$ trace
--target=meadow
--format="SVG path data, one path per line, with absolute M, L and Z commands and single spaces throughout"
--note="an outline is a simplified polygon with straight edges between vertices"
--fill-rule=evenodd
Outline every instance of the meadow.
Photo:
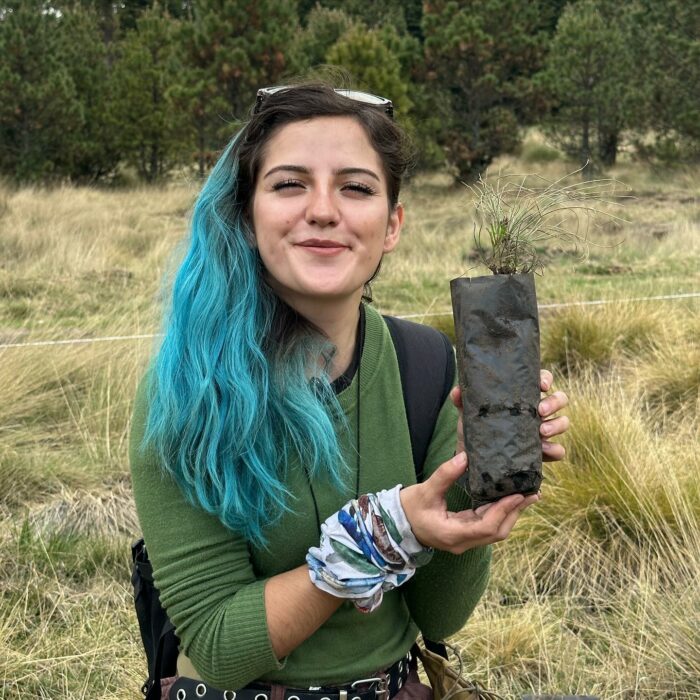
M 700 298 L 639 300 L 700 291 L 700 170 L 659 171 L 625 160 L 611 174 L 622 183 L 604 207 L 610 214 L 590 229 L 588 246 L 542 249 L 547 268 L 536 281 L 541 305 L 570 304 L 541 310 L 542 360 L 571 399 L 566 462 L 547 467 L 542 501 L 524 516 L 510 540 L 495 547 L 492 583 L 474 615 L 454 641 L 461 647 L 467 676 L 510 699 L 529 693 L 581 693 L 612 699 L 700 698 Z M 135 389 L 154 346 L 165 279 L 176 261 L 198 183 L 183 178 L 164 187 L 103 190 L 86 188 L 22 189 L 0 187 L 0 655 L 1 698 L 131 698 L 138 697 L 146 666 L 131 601 L 129 545 L 139 532 L 130 493 L 127 447 L 131 404 Z M 399 248 L 385 260 L 374 290 L 375 305 L 384 312 L 411 316 L 451 332 L 449 279 L 484 273 L 474 258 L 472 194 L 441 176 L 415 178 L 404 191 L 408 222 Z M 538 144 L 527 145 L 520 159 L 502 158 L 490 172 L 535 173 L 557 179 L 573 167 L 543 155 Z M 591 299 L 612 301 L 603 305 L 578 305 Z

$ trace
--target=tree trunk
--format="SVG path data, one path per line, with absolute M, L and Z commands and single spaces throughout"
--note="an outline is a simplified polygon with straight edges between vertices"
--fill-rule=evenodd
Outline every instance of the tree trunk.
M 202 181 L 205 177 L 206 167 L 205 144 L 205 130 L 204 125 L 201 123 L 197 125 L 198 164 L 199 176 Z
M 619 132 L 613 129 L 609 130 L 601 129 L 599 139 L 599 157 L 602 164 L 607 167 L 615 166 L 619 140 Z
M 591 156 L 590 135 L 590 119 L 587 114 L 584 117 L 582 124 L 582 134 L 580 154 L 580 161 L 583 177 L 587 179 L 591 177 L 594 169 Z
M 159 178 L 161 166 L 161 162 L 159 158 L 159 150 L 158 141 L 157 143 L 152 144 L 150 150 L 150 164 L 149 168 L 150 174 L 149 182 L 155 182 Z

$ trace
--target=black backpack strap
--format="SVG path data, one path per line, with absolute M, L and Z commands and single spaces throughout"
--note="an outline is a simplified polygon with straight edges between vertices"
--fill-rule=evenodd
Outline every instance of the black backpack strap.
M 408 423 L 417 482 L 422 480 L 425 459 L 439 413 L 454 383 L 456 370 L 454 353 L 450 341 L 446 335 L 431 327 L 388 316 L 383 316 L 390 332 L 397 356 Z M 440 642 L 432 641 L 424 637 L 423 642 L 428 650 L 447 659 L 448 655 L 446 646 Z
M 422 480 L 425 459 L 439 413 L 454 383 L 455 377 L 455 360 L 452 346 L 446 335 L 428 326 L 389 316 L 383 316 L 389 329 L 397 356 L 401 378 L 404 402 L 410 434 L 414 465 L 418 482 Z
M 160 689 L 160 679 L 175 675 L 178 654 L 179 640 L 175 633 L 175 628 L 160 603 L 158 592 L 154 584 L 152 566 L 150 562 L 144 540 L 140 539 L 132 545 L 132 579 L 136 612 L 142 640 L 147 657 L 148 677 L 142 688 L 146 700 L 159 700 L 161 696 Z

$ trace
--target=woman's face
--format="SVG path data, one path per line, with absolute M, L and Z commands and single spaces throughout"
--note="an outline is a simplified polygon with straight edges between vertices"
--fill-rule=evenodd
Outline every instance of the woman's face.
M 352 117 L 319 117 L 283 126 L 273 135 L 266 147 L 253 195 L 252 219 L 258 248 L 272 287 L 287 303 L 296 308 L 308 301 L 360 299 L 364 285 L 374 273 L 384 253 L 390 252 L 398 243 L 404 212 L 400 205 L 390 210 L 386 181 L 381 161 L 360 124 Z

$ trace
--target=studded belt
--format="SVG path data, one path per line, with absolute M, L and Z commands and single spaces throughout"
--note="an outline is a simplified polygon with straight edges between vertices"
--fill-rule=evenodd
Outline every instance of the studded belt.
M 298 688 L 284 687 L 284 695 L 276 694 L 275 700 L 388 700 L 399 692 L 406 680 L 410 669 L 415 662 L 410 653 L 395 663 L 388 669 L 371 677 L 357 680 L 348 684 L 337 686 Z M 256 683 L 237 690 L 220 690 L 202 681 L 180 676 L 171 687 L 168 700 L 273 700 L 272 695 L 274 686 Z

